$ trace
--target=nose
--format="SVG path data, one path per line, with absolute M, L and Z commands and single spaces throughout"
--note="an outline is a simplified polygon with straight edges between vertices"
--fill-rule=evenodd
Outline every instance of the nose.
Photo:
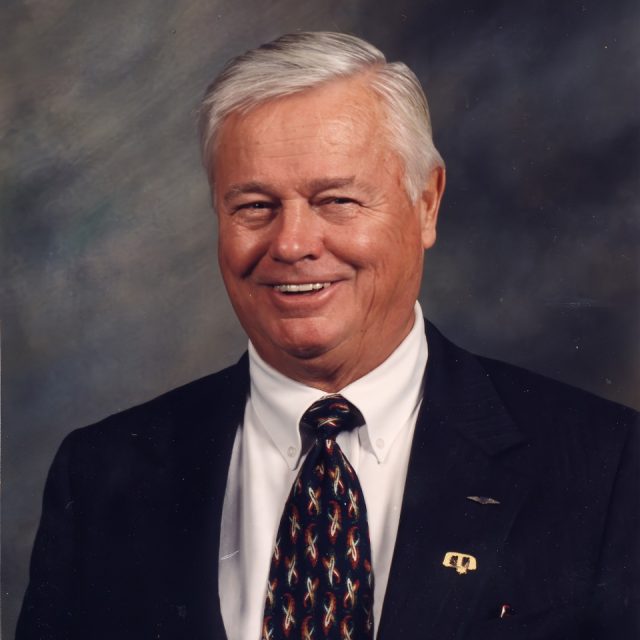
M 280 212 L 275 222 L 270 247 L 270 255 L 274 260 L 279 262 L 294 263 L 298 261 L 308 259 L 312 260 L 320 257 L 323 248 L 322 227 L 318 216 L 306 202 L 298 202 L 288 201 L 282 203 Z

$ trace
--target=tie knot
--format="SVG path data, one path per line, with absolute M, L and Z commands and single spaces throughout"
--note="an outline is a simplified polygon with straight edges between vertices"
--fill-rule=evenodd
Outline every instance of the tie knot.
M 325 396 L 311 405 L 301 419 L 301 423 L 307 426 L 319 439 L 334 439 L 342 431 L 349 431 L 365 423 L 360 411 L 351 403 L 338 393 Z

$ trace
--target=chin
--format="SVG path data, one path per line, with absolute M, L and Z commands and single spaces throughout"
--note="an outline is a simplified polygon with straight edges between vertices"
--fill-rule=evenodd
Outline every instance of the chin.
M 338 336 L 334 335 L 335 332 L 327 331 L 327 327 L 319 327 L 314 324 L 302 323 L 294 327 L 289 326 L 286 331 L 282 331 L 272 334 L 270 342 L 276 352 L 285 353 L 290 357 L 302 360 L 312 360 L 321 357 L 331 351 L 339 342 Z

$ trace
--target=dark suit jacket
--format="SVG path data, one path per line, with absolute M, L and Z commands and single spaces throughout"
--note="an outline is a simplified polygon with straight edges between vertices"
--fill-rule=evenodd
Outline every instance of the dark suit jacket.
M 378 638 L 449 640 L 466 638 L 627 639 L 640 637 L 638 607 L 639 550 L 639 435 L 633 411 L 509 365 L 474 356 L 454 346 L 428 325 L 429 354 L 423 403 L 414 437 L 397 540 Z M 164 639 L 209 640 L 225 638 L 218 600 L 217 557 L 220 521 L 229 461 L 236 428 L 242 419 L 249 382 L 246 356 L 236 365 L 69 435 L 60 448 L 48 477 L 41 523 L 34 548 L 30 582 L 18 627 L 17 639 Z M 441 564 L 447 551 L 465 552 L 477 558 L 477 569 L 463 575 Z M 510 604 L 515 615 L 499 620 L 501 604 Z M 492 497 L 500 504 L 479 504 L 466 496 Z

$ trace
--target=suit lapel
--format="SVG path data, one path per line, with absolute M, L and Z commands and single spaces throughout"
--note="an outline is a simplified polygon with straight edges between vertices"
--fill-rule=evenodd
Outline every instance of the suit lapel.
M 216 388 L 204 386 L 198 390 L 197 397 L 189 396 L 188 405 L 183 408 L 182 414 L 187 416 L 182 426 L 176 433 L 176 475 L 178 482 L 175 499 L 174 523 L 171 529 L 175 532 L 176 566 L 176 580 L 173 591 L 178 606 L 184 603 L 174 630 L 177 637 L 217 639 L 225 637 L 218 592 L 218 555 L 221 517 L 230 459 L 237 426 L 242 422 L 248 388 L 248 361 L 246 353 L 238 364 L 225 372 L 226 379 Z
M 431 324 L 427 324 L 429 352 L 423 401 L 414 436 L 399 527 L 379 632 L 378 640 L 400 637 L 442 640 L 461 637 L 469 617 L 477 607 L 482 588 L 496 562 L 496 557 L 528 492 L 529 481 L 509 466 L 509 451 L 523 443 L 524 439 L 512 421 L 486 374 L 475 357 L 446 341 Z M 478 568 L 463 575 L 441 564 L 447 551 L 475 556 Z M 492 497 L 501 504 L 482 504 L 469 500 L 467 496 Z

